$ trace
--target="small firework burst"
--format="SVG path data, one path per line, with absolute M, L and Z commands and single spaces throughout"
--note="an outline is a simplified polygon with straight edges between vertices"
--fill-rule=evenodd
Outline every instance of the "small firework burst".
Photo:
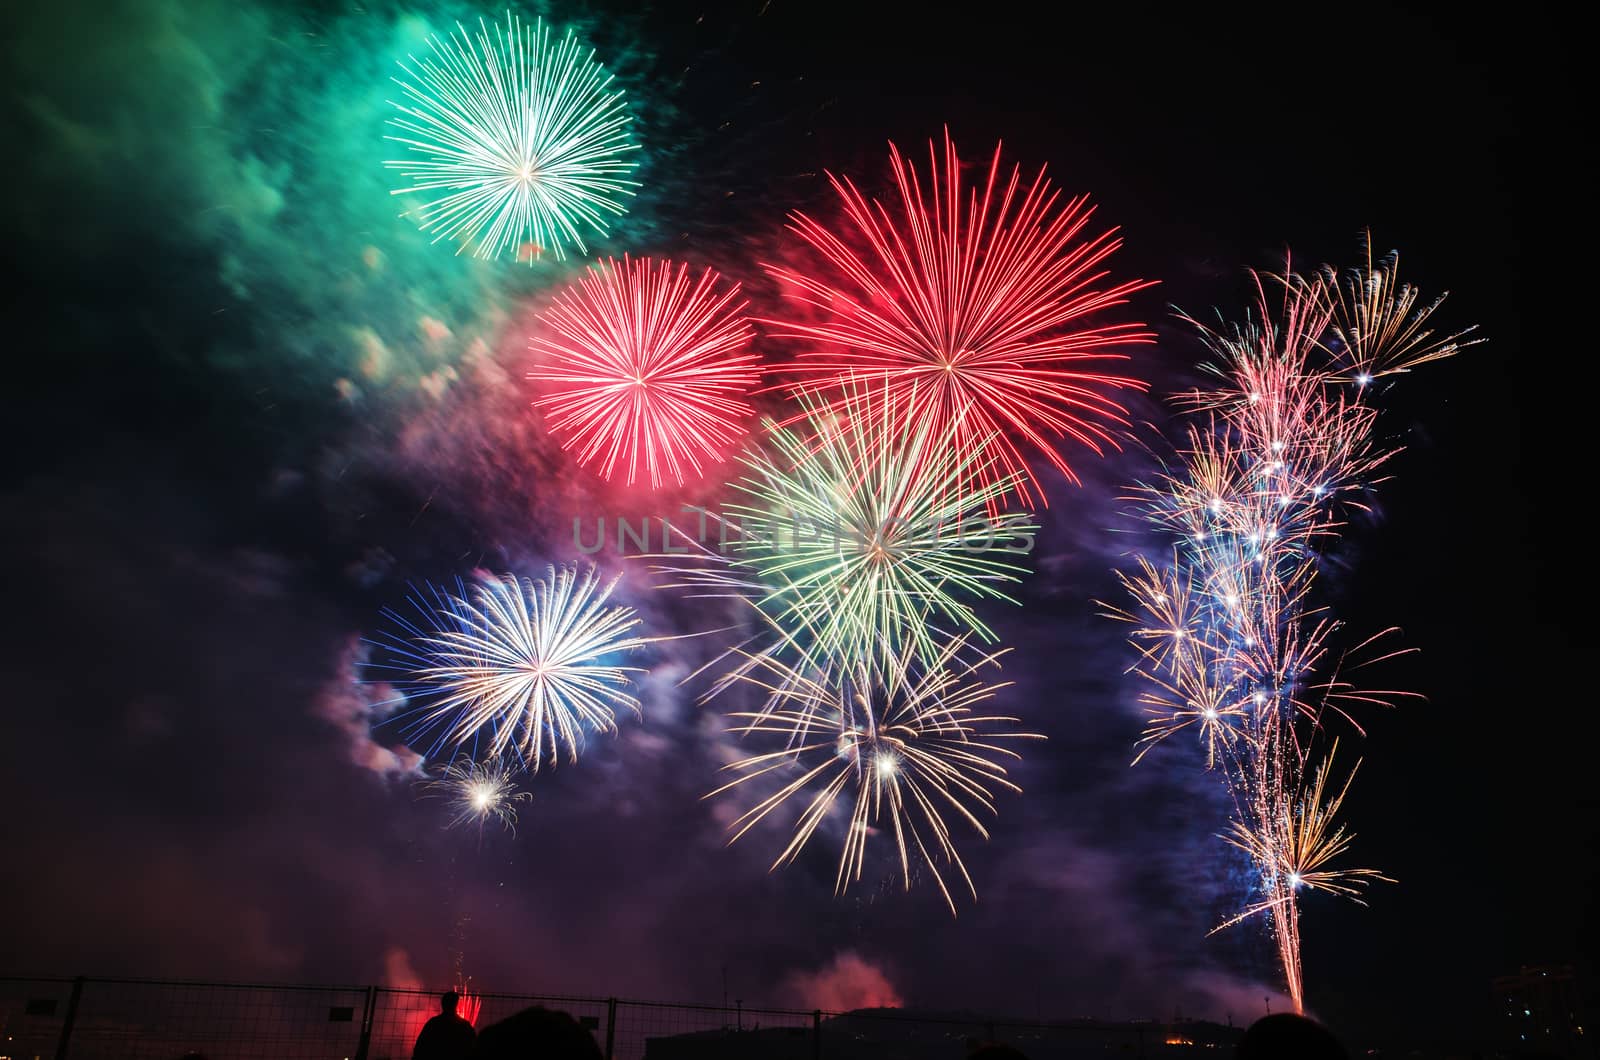
M 448 764 L 439 776 L 424 786 L 425 797 L 445 799 L 455 814 L 448 823 L 449 828 L 473 823 L 481 827 L 492 820 L 514 833 L 518 817 L 517 805 L 532 800 L 532 794 L 519 790 L 516 781 L 516 770 L 498 761 L 480 763 L 465 757 Z

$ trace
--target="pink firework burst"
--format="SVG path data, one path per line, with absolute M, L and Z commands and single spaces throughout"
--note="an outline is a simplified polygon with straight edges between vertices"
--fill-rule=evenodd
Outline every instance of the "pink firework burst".
M 790 368 L 804 377 L 799 386 L 839 391 L 853 374 L 883 379 L 883 397 L 933 420 L 959 446 L 989 442 L 996 476 L 1018 476 L 1017 492 L 1025 505 L 1046 499 L 1025 458 L 1024 448 L 1037 450 L 1072 481 L 1078 480 L 1058 443 L 1068 438 L 1098 454 L 1117 446 L 1114 430 L 1126 424 L 1126 412 L 1108 392 L 1147 384 L 1108 370 L 1108 363 L 1127 359 L 1126 347 L 1154 339 L 1141 323 L 1090 323 L 1101 311 L 1126 303 L 1129 294 L 1151 284 L 1139 280 L 1108 285 L 1104 263 L 1122 245 L 1114 229 L 1086 234 L 1093 212 L 1084 196 L 1064 199 L 1041 171 L 1025 183 L 1019 166 L 1003 169 L 998 144 L 982 186 L 964 190 L 959 159 L 947 132 L 941 156 L 930 140 L 927 178 L 890 144 L 898 203 L 868 199 L 847 179 L 829 176 L 845 207 L 838 232 L 806 214 L 793 213 L 789 227 L 803 242 L 810 260 L 802 270 L 767 266 L 804 310 L 770 322 L 776 335 L 805 342 Z
M 753 335 L 737 285 L 725 286 L 709 267 L 694 281 L 687 265 L 625 257 L 592 265 L 578 282 L 556 296 L 541 318 L 542 328 L 531 344 L 538 361 L 528 378 L 544 385 L 536 402 L 560 443 L 584 465 L 596 465 L 608 481 L 624 470 L 629 485 L 647 475 L 652 488 L 700 475 L 705 465 L 722 459 L 729 445 L 743 434 L 750 407 L 745 398 L 759 380 L 757 357 L 748 346 Z

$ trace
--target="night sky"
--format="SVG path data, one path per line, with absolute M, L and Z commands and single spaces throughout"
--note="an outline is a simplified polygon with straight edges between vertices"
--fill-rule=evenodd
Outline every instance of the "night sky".
M 768 876 L 781 831 L 723 846 L 733 805 L 702 800 L 733 748 L 722 721 L 678 684 L 710 651 L 694 640 L 652 648 L 640 722 L 535 781 L 516 836 L 443 830 L 448 811 L 417 798 L 414 761 L 361 672 L 364 643 L 411 582 L 570 560 L 572 515 L 667 513 L 714 487 L 640 497 L 573 467 L 544 432 L 523 376 L 529 316 L 575 266 L 475 262 L 428 243 L 388 194 L 383 127 L 394 59 L 477 8 L 461 5 L 24 1 L 4 12 L 8 341 L 3 539 L 9 602 L 0 729 L 0 954 L 7 972 L 435 985 L 461 966 L 487 989 L 718 1001 L 829 1007 L 883 1001 L 1049 1016 L 1254 1018 L 1279 979 L 1269 938 L 1253 924 L 1204 937 L 1236 905 L 1244 866 L 1221 841 L 1227 806 L 1196 758 L 1176 748 L 1128 768 L 1140 725 L 1121 629 L 1096 614 L 1139 541 L 1118 497 L 1154 465 L 1137 444 L 1103 461 L 1072 450 L 1081 488 L 1041 467 L 1051 498 L 1022 607 L 984 610 L 1008 647 L 1006 709 L 1048 737 L 1015 773 L 1026 794 L 1002 799 L 992 842 L 963 846 L 981 896 L 952 919 L 932 886 L 902 894 L 887 873 L 836 899 L 831 848 Z M 1373 519 L 1357 521 L 1333 555 L 1322 590 L 1355 635 L 1398 624 L 1419 653 L 1391 664 L 1385 681 L 1428 698 L 1365 716 L 1364 766 L 1347 807 L 1358 836 L 1354 861 L 1386 870 L 1366 909 L 1316 894 L 1304 903 L 1308 1006 L 1354 1039 L 1464 1037 L 1484 1012 L 1488 978 L 1528 963 L 1593 959 L 1596 886 L 1586 500 L 1587 346 L 1574 223 L 1590 206 L 1569 150 L 1579 131 L 1571 34 L 1526 4 L 1497 15 L 1416 16 L 1370 4 L 1168 14 L 1137 6 L 901 8 L 757 0 L 735 5 L 552 9 L 590 39 L 630 92 L 645 185 L 632 215 L 592 251 L 667 254 L 713 265 L 766 297 L 759 264 L 783 253 L 785 212 L 829 207 L 825 169 L 882 188 L 888 139 L 910 148 L 948 128 L 970 161 L 994 148 L 1093 198 L 1126 239 L 1114 275 L 1159 280 L 1132 307 L 1161 337 L 1132 363 L 1154 390 L 1133 412 L 1171 432 L 1165 397 L 1188 382 L 1201 351 L 1170 310 L 1241 312 L 1250 267 L 1356 261 L 1364 227 L 1426 293 L 1449 289 L 1444 325 L 1478 324 L 1489 341 L 1392 386 L 1380 431 L 1403 451 Z M 645 563 L 602 556 L 653 634 L 706 628 L 705 615 L 650 585 Z

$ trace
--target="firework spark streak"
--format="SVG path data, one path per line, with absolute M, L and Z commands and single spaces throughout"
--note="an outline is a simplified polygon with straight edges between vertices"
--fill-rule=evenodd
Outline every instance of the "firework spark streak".
M 584 251 L 584 230 L 605 234 L 609 219 L 625 213 L 624 199 L 638 185 L 626 177 L 634 169 L 621 90 L 611 89 L 612 78 L 569 33 L 558 41 L 540 19 L 529 28 L 508 11 L 505 23 L 491 30 L 482 20 L 475 38 L 461 25 L 449 39 L 430 38 L 432 55 L 400 62 L 402 101 L 391 101 L 401 115 L 388 123 L 400 132 L 385 138 L 409 147 L 409 157 L 384 163 L 412 183 L 392 194 L 421 196 L 427 200 L 413 211 L 423 230 L 456 241 L 482 259 L 509 252 L 530 262 L 548 253 L 561 260 L 569 243 Z
M 514 834 L 517 819 L 516 803 L 530 801 L 533 795 L 518 790 L 515 779 L 515 771 L 500 762 L 479 763 L 469 758 L 463 758 L 446 766 L 440 776 L 424 786 L 425 797 L 443 798 L 450 803 L 455 815 L 448 823 L 449 828 L 472 823 L 481 827 L 492 819 Z
M 1320 276 L 1325 287 L 1334 294 L 1333 342 L 1345 378 L 1363 387 L 1384 376 L 1405 373 L 1421 365 L 1454 355 L 1461 349 L 1484 340 L 1466 338 L 1477 329 L 1473 326 L 1437 339 L 1426 323 L 1448 295 L 1444 294 L 1418 309 L 1420 290 L 1398 281 L 1398 255 L 1392 252 L 1374 265 L 1368 240 L 1365 267 L 1351 270 L 1341 277 L 1334 269 L 1325 267 Z
M 1335 821 L 1355 770 L 1341 784 L 1331 779 L 1333 751 L 1324 737 L 1335 719 L 1361 733 L 1354 709 L 1389 704 L 1410 693 L 1368 689 L 1352 673 L 1400 653 L 1384 649 L 1390 629 L 1339 655 L 1330 647 L 1343 625 L 1313 601 L 1322 548 L 1341 532 L 1352 511 L 1363 511 L 1393 452 L 1375 442 L 1377 380 L 1450 355 L 1469 344 L 1466 331 L 1435 339 L 1427 321 L 1443 299 L 1419 307 L 1415 289 L 1396 283 L 1394 255 L 1374 263 L 1369 251 L 1364 267 L 1257 278 L 1260 320 L 1219 330 L 1195 324 L 1214 356 L 1217 385 L 1182 396 L 1193 415 L 1181 459 L 1135 496 L 1147 520 L 1173 544 L 1169 557 L 1120 576 L 1132 604 L 1107 613 L 1131 624 L 1147 724 L 1135 762 L 1178 733 L 1192 732 L 1233 798 L 1234 816 L 1227 840 L 1250 857 L 1263 898 L 1220 927 L 1268 913 L 1294 1005 L 1303 1008 L 1299 893 L 1317 890 L 1356 899 L 1367 882 L 1388 879 L 1374 870 L 1338 866 L 1354 837 Z M 1268 290 L 1282 292 L 1275 307 Z
M 743 314 L 737 285 L 717 293 L 717 274 L 708 268 L 692 283 L 687 265 L 626 258 L 590 268 L 576 286 L 558 295 L 543 316 L 544 331 L 531 345 L 543 362 L 528 377 L 545 384 L 546 395 L 535 401 L 566 449 L 576 451 L 580 464 L 597 463 L 608 480 L 624 465 L 629 485 L 644 473 L 655 488 L 669 478 L 680 485 L 688 475 L 699 475 L 703 464 L 717 461 L 742 432 L 751 410 L 744 397 L 760 378 L 756 355 L 748 349 L 753 332 Z
M 1015 478 L 1015 493 L 1026 504 L 1046 500 L 1011 432 L 1075 482 L 1071 466 L 1056 444 L 1065 437 L 1098 453 L 1117 445 L 1113 429 L 1126 423 L 1124 410 L 1105 391 L 1146 385 L 1103 369 L 1106 363 L 1127 359 L 1122 348 L 1153 339 L 1139 324 L 1089 324 L 1087 319 L 1119 305 L 1146 283 L 1105 284 L 1104 262 L 1122 245 L 1114 232 L 1085 233 L 1093 212 L 1084 196 L 1064 200 L 1041 172 L 1025 183 L 1018 166 L 1005 173 L 997 147 L 981 189 L 963 189 L 956 150 L 946 133 L 942 163 L 930 141 L 927 179 L 891 144 L 891 162 L 899 195 L 895 207 L 867 198 L 849 180 L 829 176 L 843 203 L 845 224 L 839 232 L 804 214 L 793 214 L 790 226 L 815 259 L 804 271 L 769 265 L 802 310 L 772 324 L 776 335 L 805 343 L 791 368 L 811 384 L 837 385 L 859 371 L 884 374 L 887 398 L 910 404 L 913 417 L 926 418 L 960 450 L 981 443 L 992 451 L 995 478 Z
M 471 1024 L 475 1026 L 481 1013 L 484 998 L 472 992 L 468 984 L 458 983 L 456 987 L 458 998 L 457 1015 Z
M 959 449 L 927 418 L 914 419 L 910 405 L 870 396 L 870 387 L 851 386 L 837 402 L 801 394 L 807 417 L 804 426 L 769 424 L 768 440 L 741 457 L 748 471 L 734 486 L 744 499 L 725 506 L 737 522 L 737 537 L 709 564 L 676 569 L 686 586 L 751 602 L 778 637 L 771 651 L 798 655 L 814 668 L 863 665 L 883 674 L 909 656 L 931 666 L 950 637 L 971 635 L 990 643 L 995 637 L 969 601 L 987 598 L 1013 602 L 1007 589 L 1026 570 L 1017 560 L 1031 548 L 1034 525 L 1025 515 L 989 515 L 989 506 L 1011 489 L 1015 479 L 993 473 L 991 451 L 982 446 Z M 738 677 L 727 675 L 712 694 Z
M 778 787 L 734 822 L 732 843 L 779 810 L 795 805 L 794 833 L 771 867 L 792 863 L 826 823 L 845 817 L 835 890 L 842 894 L 863 875 L 870 840 L 885 833 L 892 835 L 900 876 L 909 891 L 916 866 L 928 871 L 953 914 L 956 904 L 942 868 L 953 869 L 974 899 L 977 890 L 957 850 L 948 816 L 989 837 L 980 815 L 995 814 L 994 789 L 1021 792 L 1007 777 L 1003 762 L 1020 757 L 1001 742 L 1042 737 L 1007 730 L 1016 719 L 984 714 L 987 702 L 1007 684 L 986 684 L 974 676 L 981 667 L 994 664 L 1001 653 L 987 655 L 969 665 L 958 660 L 964 641 L 950 641 L 926 671 L 905 660 L 885 671 L 844 668 L 828 671 L 792 668 L 767 656 L 751 656 L 739 676 L 777 704 L 757 713 L 735 713 L 742 736 L 780 745 L 724 767 L 740 776 L 707 796 L 718 796 L 760 779 L 776 780 Z
M 581 575 L 574 569 L 551 569 L 547 579 L 529 580 L 512 575 L 483 577 L 469 590 L 455 595 L 433 590 L 416 603 L 423 616 L 420 624 L 391 611 L 386 616 L 399 626 L 400 634 L 381 644 L 396 657 L 386 668 L 403 673 L 409 697 L 421 701 L 403 715 L 412 734 L 443 731 L 433 745 L 477 746 L 484 744 L 491 759 L 513 750 L 532 771 L 562 755 L 575 762 L 588 732 L 615 732 L 617 709 L 640 713 L 638 700 L 629 693 L 630 675 L 641 670 L 616 664 L 619 658 L 648 642 L 632 633 L 640 622 L 631 608 L 607 605 L 616 580 L 601 586 L 592 568 Z

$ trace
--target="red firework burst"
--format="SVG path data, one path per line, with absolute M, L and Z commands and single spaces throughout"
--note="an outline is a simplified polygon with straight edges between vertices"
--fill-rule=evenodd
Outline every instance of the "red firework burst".
M 803 240 L 813 261 L 804 271 L 767 266 L 807 311 L 771 323 L 777 335 L 807 342 L 790 368 L 806 377 L 800 385 L 836 391 L 852 374 L 884 379 L 884 398 L 936 420 L 959 446 L 991 438 L 996 475 L 1017 475 L 1022 503 L 1046 500 L 1017 442 L 1037 448 L 1074 483 L 1078 479 L 1055 443 L 1068 437 L 1098 453 L 1117 445 L 1112 429 L 1126 423 L 1125 410 L 1104 391 L 1147 384 L 1101 370 L 1105 362 L 1128 359 L 1120 348 L 1153 339 L 1140 323 L 1087 325 L 1084 318 L 1126 302 L 1129 294 L 1151 284 L 1137 280 L 1105 287 L 1104 261 L 1122 245 L 1115 228 L 1089 237 L 1083 233 L 1094 212 L 1084 196 L 1063 200 L 1041 171 L 1025 186 L 1018 166 L 1003 174 L 997 145 L 983 190 L 964 193 L 956 151 L 946 132 L 942 163 L 931 140 L 927 183 L 891 143 L 891 162 L 899 195 L 898 207 L 866 198 L 849 180 L 828 176 L 844 203 L 844 227 L 837 233 L 808 215 L 793 213 L 789 228 Z
M 542 330 L 531 342 L 539 362 L 528 377 L 543 384 L 545 393 L 533 403 L 546 414 L 552 432 L 585 466 L 596 463 L 609 480 L 624 466 L 629 485 L 647 472 L 652 488 L 702 473 L 702 464 L 720 460 L 730 443 L 742 435 L 750 407 L 744 398 L 760 379 L 756 355 L 748 349 L 753 333 L 736 285 L 723 289 L 718 274 L 709 267 L 693 282 L 687 265 L 625 257 L 620 264 L 613 259 L 591 266 L 577 284 L 558 294 L 541 318 Z

